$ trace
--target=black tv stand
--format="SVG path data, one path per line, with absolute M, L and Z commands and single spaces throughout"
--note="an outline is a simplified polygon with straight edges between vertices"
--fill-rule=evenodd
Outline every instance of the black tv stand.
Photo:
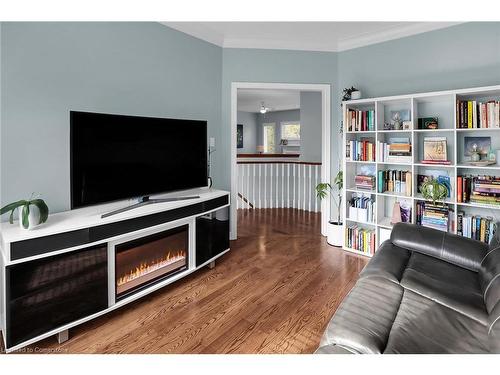
M 105 218 L 121 213 L 141 207 L 146 205 L 162 203 L 170 202 L 187 200 L 194 199 L 199 199 L 201 196 L 194 196 L 174 197 L 164 198 L 152 199 L 151 200 L 149 196 L 145 196 L 140 198 L 138 203 L 102 214 L 100 218 Z

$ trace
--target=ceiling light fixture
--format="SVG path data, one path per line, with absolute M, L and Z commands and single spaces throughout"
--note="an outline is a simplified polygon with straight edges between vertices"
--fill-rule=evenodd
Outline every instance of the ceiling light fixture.
M 265 107 L 264 102 L 261 102 L 260 112 L 261 114 L 265 114 L 269 109 L 270 108 Z

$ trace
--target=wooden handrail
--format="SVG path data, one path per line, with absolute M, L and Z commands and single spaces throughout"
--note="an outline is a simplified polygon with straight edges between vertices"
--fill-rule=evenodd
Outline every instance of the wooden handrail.
M 237 154 L 237 158 L 295 158 L 300 157 L 300 153 L 289 153 L 285 154 L 279 153 L 239 153 L 241 154 Z
M 238 197 L 242 199 L 245 203 L 247 203 L 252 210 L 254 207 L 254 205 L 250 202 L 249 201 L 249 200 L 240 193 L 238 193 Z
M 281 160 L 273 161 L 268 161 L 262 160 L 264 161 L 237 161 L 237 164 L 289 164 L 310 165 L 322 165 L 322 163 L 320 162 L 316 162 L 296 161 L 279 161 Z

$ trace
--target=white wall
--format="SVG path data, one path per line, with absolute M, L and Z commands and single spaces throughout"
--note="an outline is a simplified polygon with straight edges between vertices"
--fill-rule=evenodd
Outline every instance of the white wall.
M 249 112 L 237 111 L 237 123 L 243 125 L 243 148 L 238 148 L 237 153 L 256 153 L 257 139 L 258 127 L 257 114 Z

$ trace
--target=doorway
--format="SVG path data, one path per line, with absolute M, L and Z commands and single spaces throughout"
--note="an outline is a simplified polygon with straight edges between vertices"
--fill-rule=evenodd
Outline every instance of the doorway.
M 290 204 L 290 183 L 284 182 L 283 177 L 290 171 L 290 167 L 304 177 L 309 173 L 305 180 L 309 183 L 309 187 L 304 187 L 302 192 L 299 187 L 298 194 L 300 209 L 311 209 L 316 203 L 321 214 L 321 234 L 326 236 L 326 229 L 330 214 L 330 207 L 329 200 L 311 203 L 306 194 L 310 197 L 313 192 L 311 186 L 316 181 L 330 181 L 330 127 L 331 105 L 330 98 L 331 86 L 324 84 L 251 83 L 247 82 L 233 82 L 231 87 L 231 239 L 237 239 L 237 210 L 240 203 L 252 204 L 253 208 L 257 206 L 255 181 L 252 186 L 254 192 L 253 201 L 238 191 L 238 166 L 241 154 L 237 150 L 245 145 L 244 124 L 240 124 L 238 120 L 238 92 L 242 90 L 277 90 L 296 91 L 302 93 L 317 93 L 320 101 L 319 111 L 320 115 L 320 133 L 316 143 L 316 151 L 320 153 L 318 162 L 313 163 L 295 156 L 295 161 L 283 154 L 294 154 L 300 147 L 300 131 L 307 132 L 307 129 L 300 129 L 300 123 L 294 119 L 288 119 L 281 121 L 272 120 L 270 115 L 263 120 L 262 127 L 262 139 L 256 144 L 254 153 L 248 152 L 249 156 L 260 157 L 262 153 L 274 159 L 271 163 L 268 158 L 266 162 L 261 164 L 275 164 L 274 176 L 281 176 L 281 182 L 277 180 L 274 193 L 281 189 L 281 195 L 277 197 L 273 196 L 269 198 L 269 193 L 265 191 L 265 199 L 270 199 L 271 207 L 275 206 Z M 248 160 L 247 178 L 258 175 L 255 164 L 260 164 L 256 161 Z M 271 108 L 263 101 L 258 104 L 258 112 L 264 115 L 269 112 L 276 111 L 276 108 Z M 284 157 L 287 161 L 286 166 L 281 161 Z M 317 177 L 311 172 L 316 168 Z M 269 171 L 273 176 L 273 166 Z M 272 182 L 269 189 L 275 186 Z M 259 206 L 262 207 L 262 196 Z

